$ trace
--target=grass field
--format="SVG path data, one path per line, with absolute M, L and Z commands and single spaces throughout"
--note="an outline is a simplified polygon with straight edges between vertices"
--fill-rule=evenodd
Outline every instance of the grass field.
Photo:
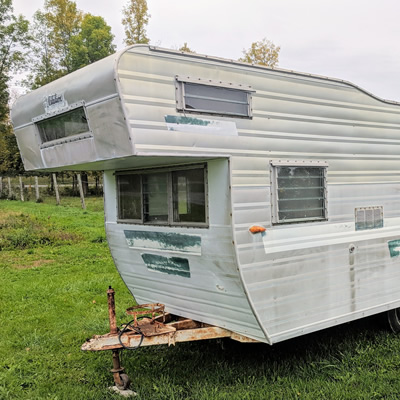
M 121 398 L 106 389 L 112 384 L 110 352 L 86 353 L 80 351 L 81 344 L 94 334 L 107 333 L 108 325 L 106 290 L 110 284 L 116 289 L 117 316 L 119 323 L 128 321 L 123 310 L 133 305 L 133 300 L 114 267 L 105 239 L 102 200 L 98 198 L 87 198 L 87 211 L 81 210 L 79 199 L 66 199 L 61 206 L 4 200 L 0 200 L 0 399 L 73 399 L 95 400 Z M 227 342 L 225 350 L 215 341 L 178 344 L 174 347 L 142 348 L 133 352 L 123 352 L 123 363 L 133 382 L 133 388 L 138 394 L 137 399 L 230 399 L 400 399 L 400 338 L 379 326 L 380 318 L 374 317 L 293 340 L 273 346 Z

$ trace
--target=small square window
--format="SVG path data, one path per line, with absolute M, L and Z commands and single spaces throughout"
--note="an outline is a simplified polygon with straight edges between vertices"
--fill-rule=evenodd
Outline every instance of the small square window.
M 326 178 L 326 164 L 311 163 L 307 164 L 299 162 L 274 162 L 272 166 L 271 176 L 272 180 L 272 217 L 273 223 L 289 223 L 315 221 L 327 219 Z

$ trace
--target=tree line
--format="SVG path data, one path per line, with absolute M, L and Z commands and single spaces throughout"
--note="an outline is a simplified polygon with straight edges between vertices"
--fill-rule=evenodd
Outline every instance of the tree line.
M 25 77 L 21 84 L 29 90 L 33 90 L 65 75 L 114 53 L 116 49 L 111 28 L 102 16 L 96 16 L 78 9 L 75 0 L 44 0 L 43 8 L 35 12 L 31 22 L 21 15 L 14 15 L 12 0 L 0 0 L 0 175 L 12 176 L 25 173 L 10 120 L 10 92 L 9 87 L 14 74 L 24 72 Z M 149 43 L 146 29 L 150 18 L 146 0 L 129 0 L 122 11 L 122 22 L 125 33 L 124 43 L 128 45 L 139 43 Z M 251 44 L 250 48 L 243 50 L 243 56 L 240 61 L 275 67 L 278 63 L 280 47 L 266 39 Z M 178 50 L 195 53 L 185 42 Z

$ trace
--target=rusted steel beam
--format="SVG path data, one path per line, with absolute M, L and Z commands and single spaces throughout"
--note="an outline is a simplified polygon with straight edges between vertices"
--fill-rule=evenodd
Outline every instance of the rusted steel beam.
M 108 305 L 109 321 L 110 329 L 110 333 L 115 335 L 118 331 L 116 319 L 115 304 L 115 297 L 114 299 L 115 292 L 110 285 L 108 291 L 107 289 Z
M 169 324 L 167 325 L 176 328 L 176 330 L 187 329 L 191 329 L 198 328 L 202 326 L 202 323 L 189 319 L 183 319 Z
M 231 337 L 232 333 L 231 331 L 217 327 L 204 327 L 206 328 L 187 329 L 157 336 L 144 337 L 141 346 L 148 346 L 165 344 L 174 345 L 178 342 L 184 342 Z M 81 348 L 84 351 L 97 351 L 118 349 L 122 348 L 117 334 L 107 334 L 105 335 L 97 335 L 83 344 Z M 124 346 L 130 347 L 134 347 L 139 345 L 142 336 L 132 332 L 128 332 L 120 337 L 120 338 Z

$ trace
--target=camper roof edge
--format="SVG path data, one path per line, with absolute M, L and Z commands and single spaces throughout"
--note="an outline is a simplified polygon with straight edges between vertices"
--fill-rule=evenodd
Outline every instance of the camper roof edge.
M 257 64 L 251 64 L 231 59 L 227 59 L 215 56 L 209 56 L 204 54 L 192 53 L 188 53 L 177 50 L 169 49 L 149 45 L 134 45 L 124 50 L 127 51 L 134 47 L 144 46 L 144 47 L 148 46 L 151 51 L 181 55 L 195 58 L 206 59 L 216 61 L 223 63 L 233 64 L 265 70 L 269 70 L 287 75 L 293 75 L 301 77 L 312 78 L 332 82 L 349 86 L 356 89 L 377 100 L 386 104 L 390 104 L 399 106 L 400 102 L 392 100 L 384 99 L 351 82 L 349 81 L 331 77 L 303 72 L 281 68 L 274 68 Z

